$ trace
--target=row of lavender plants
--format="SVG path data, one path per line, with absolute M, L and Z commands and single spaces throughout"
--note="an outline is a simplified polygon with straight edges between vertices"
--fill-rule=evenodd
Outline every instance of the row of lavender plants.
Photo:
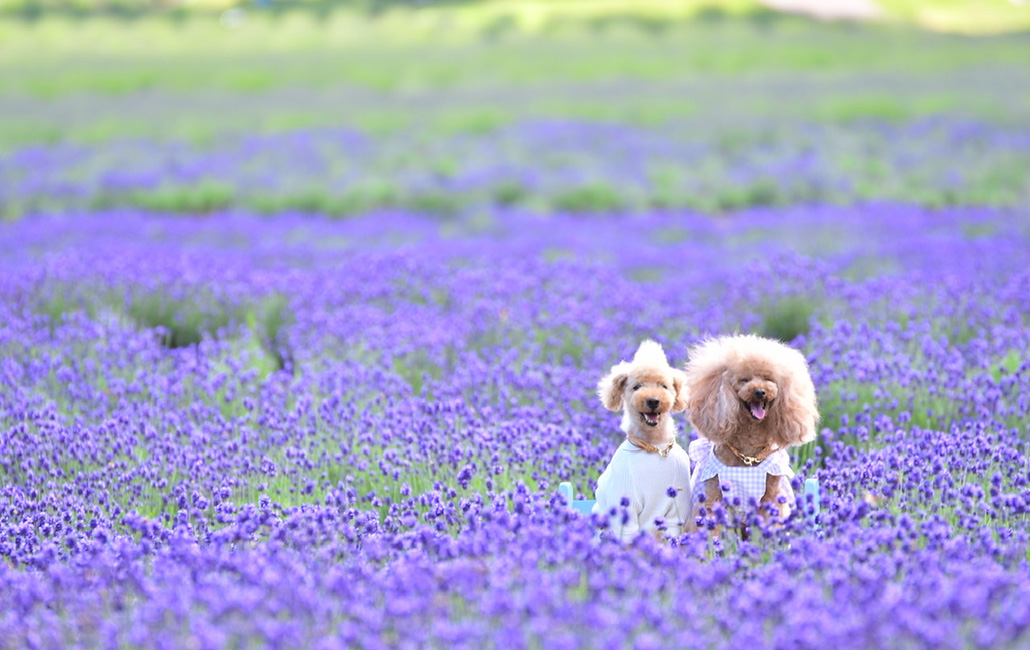
M 1030 374 L 1030 227 L 1018 210 L 881 203 L 846 207 L 752 208 L 717 217 L 678 212 L 581 217 L 513 208 L 482 210 L 444 221 L 392 210 L 339 222 L 286 211 L 271 219 L 236 210 L 212 219 L 187 219 L 125 208 L 26 218 L 0 228 L 0 603 L 0 647 L 567 648 L 919 648 L 1026 647 L 1030 640 L 1028 551 Z M 628 547 L 597 537 L 594 523 L 561 507 L 554 490 L 565 479 L 586 497 L 622 435 L 593 392 L 600 374 L 648 335 L 659 339 L 677 364 L 704 335 L 755 331 L 793 341 L 809 358 L 824 415 L 820 439 L 795 456 L 799 479 L 816 476 L 823 486 L 822 512 L 742 540 L 699 532 L 665 545 L 644 537 Z
M 529 122 L 481 133 L 467 132 L 448 136 L 415 131 L 376 136 L 352 130 L 327 129 L 220 139 L 205 146 L 125 140 L 93 145 L 63 143 L 22 147 L 0 156 L 0 200 L 8 217 L 41 210 L 98 209 L 133 206 L 156 211 L 196 213 L 236 207 L 269 214 L 292 209 L 340 216 L 393 207 L 445 215 L 498 206 L 519 206 L 537 211 L 602 212 L 681 208 L 721 212 L 750 206 L 890 200 L 933 205 L 1022 205 L 1029 199 L 1024 170 L 1030 163 L 1030 134 L 1023 128 L 940 117 L 900 123 L 869 119 L 848 125 L 754 125 L 709 129 L 695 122 L 669 123 L 656 128 L 581 122 Z

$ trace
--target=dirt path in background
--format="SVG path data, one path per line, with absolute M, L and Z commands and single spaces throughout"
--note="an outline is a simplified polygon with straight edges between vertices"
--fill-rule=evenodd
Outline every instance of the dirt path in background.
M 844 19 L 857 20 L 868 20 L 880 17 L 882 13 L 880 6 L 872 0 L 759 0 L 762 4 L 772 9 L 785 12 L 809 15 L 819 19 L 828 20 Z

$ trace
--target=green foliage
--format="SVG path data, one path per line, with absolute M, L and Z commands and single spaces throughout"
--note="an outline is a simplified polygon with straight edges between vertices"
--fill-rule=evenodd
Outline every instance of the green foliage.
M 1012 375 L 1017 371 L 1021 364 L 1030 358 L 1030 350 L 1023 353 L 1013 349 L 1008 351 L 1005 356 L 991 364 L 989 369 L 989 373 L 996 383 L 1000 382 L 1003 376 Z
M 776 183 L 771 179 L 759 179 L 754 182 L 737 187 L 726 189 L 716 196 L 714 208 L 719 211 L 729 211 L 736 210 L 751 206 L 764 206 L 781 204 L 785 202 Z
M 206 292 L 189 292 L 174 294 L 164 291 L 136 291 L 129 300 L 126 310 L 129 317 L 141 327 L 158 333 L 162 344 L 170 348 L 182 348 L 198 344 L 206 337 L 234 337 L 239 335 L 239 326 L 246 325 L 250 337 L 256 344 L 254 349 L 273 361 L 276 371 L 285 368 L 292 360 L 285 334 L 292 321 L 288 301 L 284 296 L 273 294 L 249 303 L 241 304 L 223 302 Z
M 498 108 L 462 110 L 456 107 L 455 109 L 442 114 L 435 120 L 434 129 L 443 133 L 463 133 L 482 134 L 491 132 L 511 121 L 513 117 L 510 112 Z
M 473 2 L 423 4 L 409 0 L 313 0 L 306 2 L 275 3 L 264 9 L 239 0 L 0 0 L 0 13 L 32 22 L 56 14 L 79 18 L 100 14 L 119 20 L 153 18 L 178 26 L 235 6 L 278 19 L 303 11 L 315 25 L 335 25 L 343 18 L 369 28 L 377 22 L 409 24 L 408 32 L 418 35 L 430 26 L 443 24 L 454 30 L 493 42 L 529 34 L 578 28 L 601 33 L 630 29 L 658 37 L 677 24 L 687 20 L 714 27 L 738 17 L 756 26 L 766 27 L 791 19 L 752 0 L 687 0 L 675 3 L 658 0 L 618 0 L 603 2 L 566 2 L 542 0 L 480 0 Z M 984 2 L 976 0 L 876 0 L 885 11 L 884 21 L 925 27 L 936 30 L 981 33 L 1030 29 L 1030 18 L 1017 2 Z M 234 28 L 245 27 L 252 18 L 245 15 Z
M 452 216 L 460 212 L 465 202 L 464 198 L 459 193 L 440 191 L 426 191 L 417 193 L 409 198 L 406 205 L 416 212 L 439 216 Z
M 207 213 L 225 209 L 230 206 L 233 201 L 235 193 L 233 187 L 213 181 L 205 181 L 193 186 L 186 186 L 159 188 L 154 190 L 133 192 L 128 198 L 128 204 L 159 212 L 196 213 Z M 100 206 L 107 202 L 117 202 L 117 199 L 103 196 L 96 202 Z
M 1030 14 L 1024 2 L 1014 1 L 984 2 L 980 0 L 876 0 L 882 6 L 891 20 L 917 24 L 930 29 L 941 31 L 954 31 L 968 33 L 988 33 L 996 31 L 1017 31 L 1030 29 Z
M 665 269 L 652 267 L 638 267 L 631 270 L 628 275 L 633 281 L 645 284 L 658 282 L 664 278 L 667 272 Z
M 293 362 L 292 352 L 286 337 L 288 328 L 293 321 L 288 299 L 280 294 L 274 294 L 266 298 L 247 313 L 247 324 L 252 337 L 256 337 L 267 358 L 274 361 L 274 367 L 265 369 L 277 371 L 282 370 L 292 366 Z
M 505 206 L 517 205 L 525 201 L 531 192 L 523 183 L 512 180 L 499 182 L 493 189 L 493 199 L 498 205 Z
M 91 318 L 95 318 L 97 314 L 99 305 L 85 293 L 71 285 L 61 283 L 57 284 L 49 284 L 40 288 L 35 297 L 34 310 L 45 318 L 51 335 L 63 321 L 67 314 L 76 313 L 83 313 Z
M 593 213 L 614 212 L 626 208 L 626 199 L 616 188 L 604 183 L 589 183 L 558 192 L 551 199 L 551 203 L 555 209 L 565 212 L 580 213 Z
M 243 196 L 241 200 L 245 206 L 258 212 L 270 214 L 293 210 L 323 214 L 335 217 L 342 217 L 359 214 L 377 209 L 395 207 L 402 205 L 401 193 L 389 180 L 369 179 L 353 185 L 339 193 L 333 193 L 328 189 L 320 187 L 313 187 L 298 191 L 289 191 L 281 193 L 264 193 L 260 192 Z
M 195 345 L 203 340 L 205 334 L 211 336 L 224 332 L 232 320 L 232 314 L 229 309 L 212 306 L 210 300 L 197 296 L 174 297 L 160 292 L 146 292 L 134 297 L 128 307 L 128 315 L 143 328 L 156 330 L 162 343 L 169 348 L 180 348 Z
M 912 116 L 897 97 L 889 96 L 860 96 L 855 97 L 829 98 L 820 103 L 817 108 L 817 114 L 820 118 L 831 121 L 851 122 L 860 119 L 873 118 L 888 121 L 899 122 Z
M 392 370 L 410 385 L 415 395 L 422 395 L 426 378 L 439 379 L 444 372 L 440 365 L 429 359 L 424 351 L 420 350 L 407 355 L 395 357 L 392 361 Z
M 788 342 L 792 341 L 801 335 L 806 334 L 810 331 L 812 317 L 816 310 L 818 303 L 811 298 L 803 296 L 789 296 L 761 305 L 759 309 L 761 320 L 758 331 L 764 336 Z
M 1021 63 L 1023 46 L 1019 39 L 1003 38 L 972 42 L 873 27 L 814 26 L 802 20 L 783 20 L 774 24 L 727 21 L 701 24 L 671 17 L 662 29 L 654 30 L 655 20 L 622 20 L 620 30 L 591 35 L 573 18 L 560 29 L 526 31 L 517 38 L 488 41 L 482 38 L 483 23 L 474 6 L 427 7 L 409 14 L 400 10 L 378 20 L 343 10 L 328 22 L 314 21 L 302 11 L 278 17 L 250 9 L 245 24 L 236 30 L 224 28 L 213 15 L 198 15 L 177 23 L 153 16 L 129 22 L 109 18 L 69 19 L 50 17 L 33 24 L 11 19 L 0 20 L 0 40 L 5 46 L 3 94 L 30 95 L 52 99 L 84 91 L 120 95 L 145 90 L 191 91 L 220 89 L 248 93 L 289 86 L 324 88 L 351 85 L 387 92 L 418 92 L 433 88 L 478 88 L 562 80 L 604 81 L 625 79 L 688 80 L 699 74 L 739 75 L 767 71 L 831 70 L 843 73 L 866 69 L 941 71 L 970 65 Z M 460 101 L 433 121 L 435 128 L 450 131 L 489 130 L 510 120 L 512 97 L 505 93 L 486 105 Z M 894 111 L 892 95 L 860 95 L 839 106 L 833 98 L 821 110 Z M 636 107 L 675 116 L 698 104 L 647 96 Z M 607 102 L 582 101 L 577 104 L 599 119 L 612 118 Z M 411 106 L 396 105 L 403 115 L 423 115 L 427 106 L 417 101 Z M 452 14 L 454 18 L 446 31 L 426 16 Z M 374 57 L 375 65 L 353 65 Z M 571 101 L 560 93 L 552 93 L 562 103 Z M 382 115 L 383 110 L 369 110 L 365 116 Z

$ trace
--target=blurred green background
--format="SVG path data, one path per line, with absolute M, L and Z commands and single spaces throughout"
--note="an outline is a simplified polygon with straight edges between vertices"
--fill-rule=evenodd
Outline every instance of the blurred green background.
M 378 133 L 424 125 L 443 132 L 482 131 L 525 117 L 553 116 L 652 124 L 671 118 L 739 113 L 751 116 L 842 122 L 865 116 L 902 120 L 929 114 L 957 114 L 1015 123 L 1026 117 L 1028 80 L 1030 7 L 1017 0 L 884 0 L 878 4 L 878 17 L 866 21 L 820 22 L 779 12 L 751 0 L 660 2 L 653 0 L 490 0 L 462 3 L 280 3 L 231 5 L 224 0 L 165 1 L 137 0 L 0 0 L 0 146 L 63 140 L 94 142 L 116 137 L 182 138 L 198 143 L 224 132 L 272 132 L 323 125 L 347 125 Z
M 880 200 L 1001 205 L 1030 205 L 1027 147 L 1021 145 L 1030 110 L 1030 7 L 1021 0 L 711 0 L 484 0 L 476 2 L 268 2 L 112 0 L 0 0 L 0 154 L 50 146 L 35 168 L 14 160 L 0 174 L 0 216 L 11 219 L 33 211 L 130 205 L 177 212 L 204 212 L 234 206 L 265 212 L 299 209 L 338 215 L 387 206 L 450 213 L 477 206 L 524 203 L 530 208 L 593 211 L 683 207 L 714 211 L 751 205 Z M 284 178 L 278 189 L 258 192 L 208 159 L 204 177 L 184 182 L 172 173 L 183 164 L 177 147 L 239 153 L 242 138 L 316 132 L 325 128 L 351 128 L 375 140 L 364 158 L 343 146 L 321 153 L 324 172 L 306 178 L 264 153 L 261 173 Z M 543 120 L 619 125 L 626 141 L 671 138 L 679 146 L 636 181 L 596 167 L 606 153 L 579 145 L 542 156 L 538 144 L 498 131 Z M 789 188 L 774 173 L 808 156 L 832 174 Z M 110 178 L 150 157 L 162 159 L 153 179 L 124 183 Z M 493 158 L 512 170 L 510 177 L 488 185 L 470 182 Z M 534 173 L 546 179 L 567 172 L 572 178 L 529 192 L 518 178 Z M 806 9 L 861 15 L 857 20 L 814 19 Z M 157 147 L 123 155 L 113 142 Z M 53 148 L 65 144 L 93 147 L 82 152 Z M 684 153 L 702 147 L 698 159 Z

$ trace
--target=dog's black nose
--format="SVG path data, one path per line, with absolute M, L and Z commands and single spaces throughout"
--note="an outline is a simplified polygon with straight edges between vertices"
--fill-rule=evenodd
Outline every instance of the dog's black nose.
M 656 398 L 647 398 L 646 403 L 647 407 L 652 410 L 656 410 L 660 404 L 660 400 Z
M 764 400 L 767 394 L 765 390 L 761 389 L 757 389 L 753 391 L 754 397 L 759 400 Z

